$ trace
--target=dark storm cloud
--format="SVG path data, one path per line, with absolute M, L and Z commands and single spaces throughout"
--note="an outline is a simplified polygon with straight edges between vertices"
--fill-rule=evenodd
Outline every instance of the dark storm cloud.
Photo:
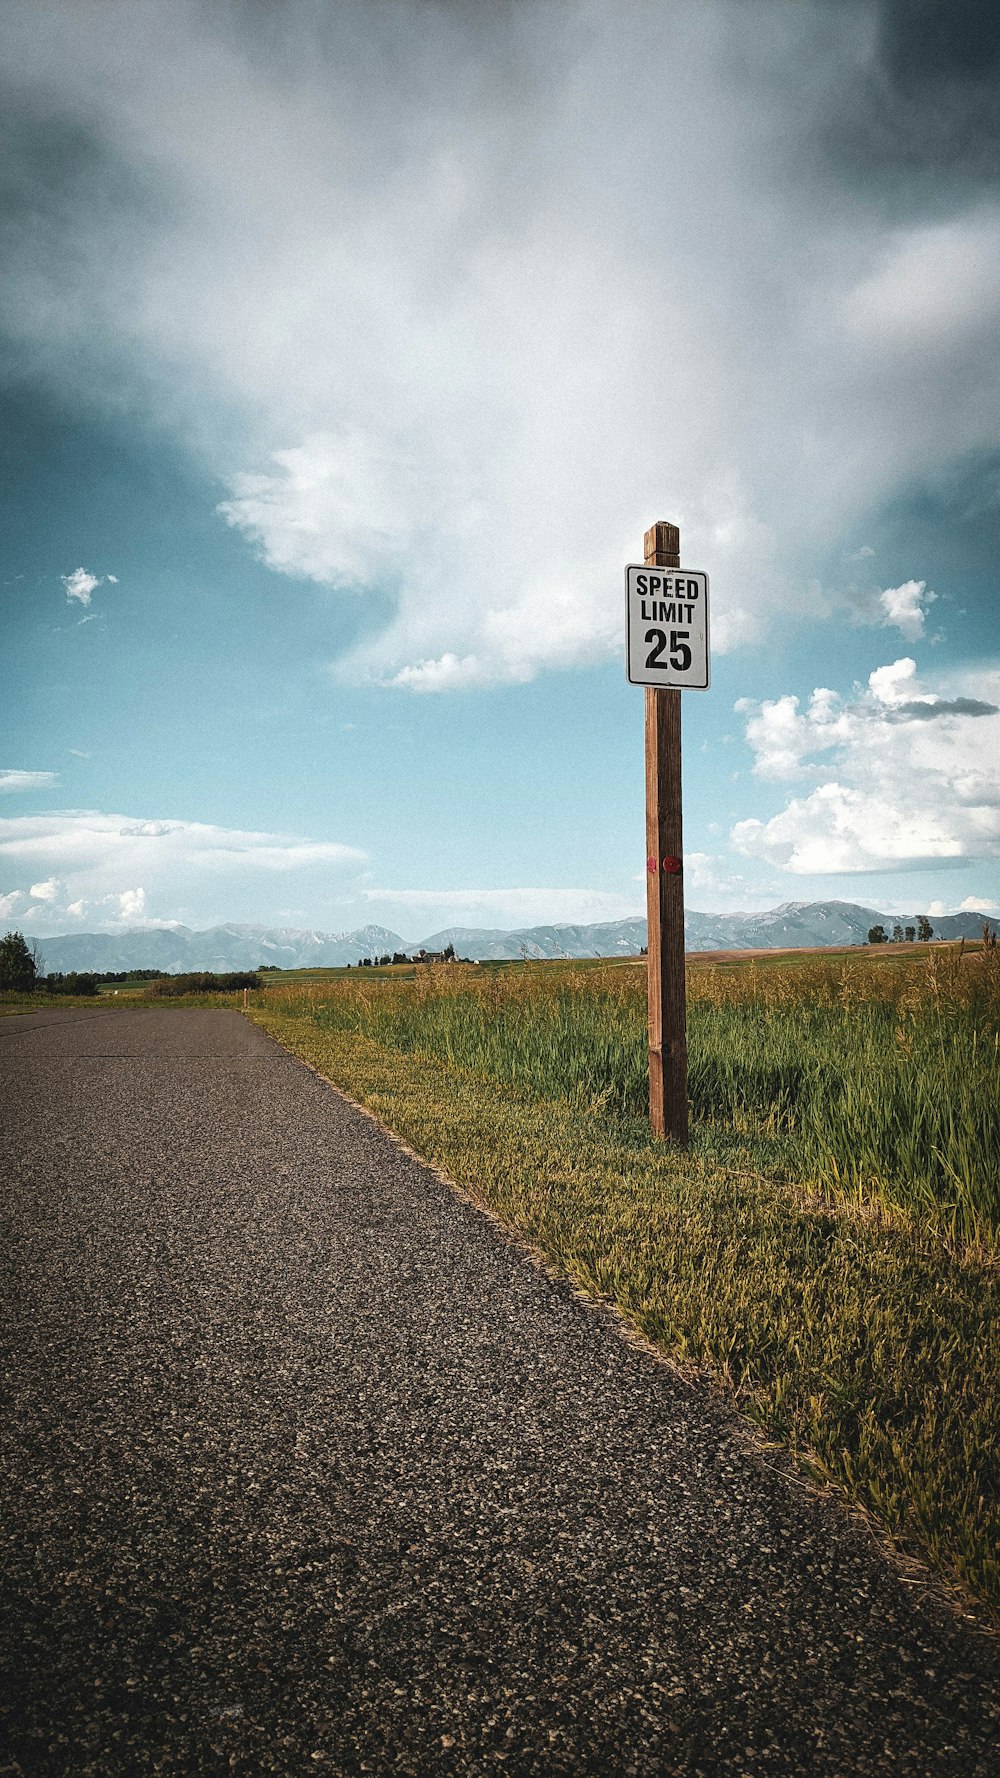
M 617 609 L 606 594 L 631 539 L 667 490 L 691 552 L 718 580 L 713 642 L 720 649 L 761 637 L 778 615 L 831 617 L 846 601 L 813 580 L 816 545 L 953 462 L 992 460 L 1000 445 L 995 330 L 1000 324 L 1000 207 L 936 178 L 930 212 L 905 164 L 911 114 L 939 115 L 953 166 L 974 168 L 955 131 L 981 142 L 976 95 L 997 57 L 956 33 L 920 48 L 913 5 L 832 0 L 532 0 L 510 6 L 422 0 L 285 0 L 285 4 L 82 0 L 1 0 L 15 105 L 9 108 L 12 232 L 0 271 L 0 305 L 11 348 L 62 396 L 128 402 L 182 439 L 223 498 L 218 509 L 275 571 L 396 600 L 390 623 L 376 622 L 349 670 L 420 690 L 525 680 L 543 668 L 601 659 L 619 646 Z M 891 200 L 890 155 L 901 155 L 911 216 Z M 586 572 L 567 574 L 563 537 L 571 532 Z M 876 125 L 886 135 L 877 154 L 863 147 Z M 903 584 L 931 583 L 916 561 Z
M 959 79 L 969 84 L 981 85 L 1000 76 L 1000 16 L 988 0 L 918 0 L 884 0 L 880 8 L 880 41 L 885 65 L 900 83 L 913 91 L 944 80 Z
M 909 720 L 930 721 L 949 716 L 984 717 L 1000 713 L 1000 706 L 968 697 L 960 697 L 952 700 L 941 700 L 933 702 L 918 700 L 900 704 L 891 714 L 891 720 Z
M 15 94 L 5 94 L 0 114 L 0 243 L 5 263 L 24 258 L 27 246 L 46 257 L 53 269 L 65 252 L 68 224 L 84 200 L 86 188 L 102 185 L 112 170 L 92 129 L 78 119 L 47 116 Z
M 879 0 L 879 4 L 850 7 L 867 48 L 839 86 L 836 117 L 829 122 L 824 135 L 835 159 L 856 183 L 876 191 L 882 179 L 899 194 L 938 202 L 958 186 L 994 185 L 1000 178 L 1000 7 L 987 0 Z
M 63 110 L 52 91 L 20 91 L 16 83 L 4 84 L 0 120 L 0 226 L 11 249 L 23 248 L 30 233 L 36 246 L 40 236 L 51 243 L 52 252 L 64 252 L 74 219 L 82 212 L 92 216 L 96 209 L 120 222 L 123 216 L 132 224 L 153 207 L 162 207 L 164 187 L 138 159 L 126 160 L 110 146 L 99 118 L 82 116 L 79 107 L 69 102 Z
M 0 378 L 11 387 L 57 381 L 66 396 L 77 377 L 107 387 L 107 374 L 99 369 L 117 325 L 103 322 L 99 303 L 79 301 L 80 288 L 115 290 L 119 303 L 127 301 L 150 233 L 170 213 L 163 182 L 137 160 L 128 161 L 110 146 L 98 119 L 83 117 L 75 106 L 63 108 L 51 92 L 24 91 L 14 82 L 5 86 L 0 111 L 0 264 L 3 268 L 3 325 L 0 331 Z

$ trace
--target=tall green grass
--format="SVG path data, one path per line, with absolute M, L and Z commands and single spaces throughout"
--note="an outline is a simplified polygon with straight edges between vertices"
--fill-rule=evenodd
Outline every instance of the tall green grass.
M 961 1240 L 992 1240 L 1000 1229 L 1000 966 L 996 949 L 973 953 L 936 951 L 893 971 L 866 961 L 811 964 L 790 969 L 695 967 L 689 977 L 689 1083 L 695 1145 L 717 1154 L 720 1137 L 738 1135 L 774 1161 L 833 1191 L 879 1200 L 941 1225 Z M 556 969 L 497 972 L 432 968 L 407 978 L 343 979 L 313 990 L 275 990 L 285 1012 L 305 1015 L 330 1032 L 356 1032 L 403 1053 L 429 1056 L 535 1096 L 569 1101 L 607 1119 L 641 1125 L 647 1102 L 645 987 L 642 969 Z

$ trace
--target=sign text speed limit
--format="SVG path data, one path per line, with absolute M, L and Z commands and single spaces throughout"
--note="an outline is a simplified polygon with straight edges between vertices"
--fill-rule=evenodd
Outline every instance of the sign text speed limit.
M 709 644 L 708 577 L 705 572 L 633 564 L 626 567 L 627 629 L 627 681 L 636 684 L 681 689 L 707 689 L 710 681 Z

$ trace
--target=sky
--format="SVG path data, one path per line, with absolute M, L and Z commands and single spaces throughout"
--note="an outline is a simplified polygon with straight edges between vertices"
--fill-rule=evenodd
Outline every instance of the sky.
M 0 591 L 4 696 L 0 723 L 0 922 L 33 935 L 231 921 L 343 931 L 374 921 L 414 940 L 441 928 L 609 920 L 644 911 L 643 691 L 624 682 L 624 571 L 657 518 L 680 525 L 682 562 L 711 577 L 712 688 L 683 694 L 685 879 L 688 907 L 723 912 L 834 898 L 889 912 L 995 910 L 1000 902 L 1000 11 L 969 0 L 635 0 L 336 0 L 1 0 Z

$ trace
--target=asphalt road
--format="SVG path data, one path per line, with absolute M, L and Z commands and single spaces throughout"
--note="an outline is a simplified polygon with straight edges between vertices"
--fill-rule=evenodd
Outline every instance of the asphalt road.
M 747 1774 L 955 1774 L 967 1778 L 999 1771 L 996 1643 L 905 1582 L 847 1515 L 781 1475 L 753 1446 L 723 1400 L 625 1342 L 611 1313 L 583 1304 L 364 1117 L 237 1014 L 209 1011 L 65 1012 L 0 1019 L 4 1161 L 3 1506 L 5 1775 L 388 1774 Z

